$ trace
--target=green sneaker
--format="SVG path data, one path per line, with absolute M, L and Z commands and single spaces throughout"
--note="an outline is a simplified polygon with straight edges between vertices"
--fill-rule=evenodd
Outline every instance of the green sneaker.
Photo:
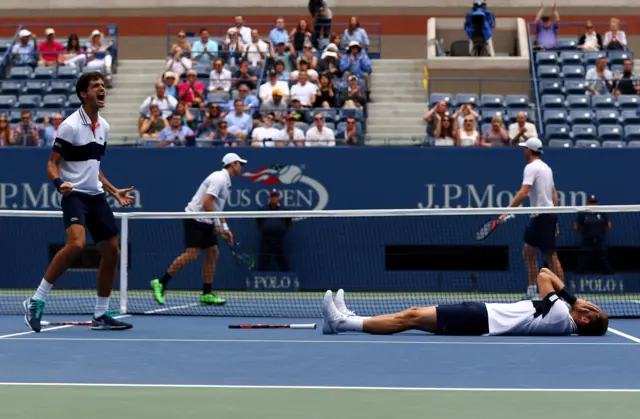
M 163 305 L 165 304 L 164 290 L 164 286 L 163 285 L 159 280 L 160 279 L 153 279 L 150 284 L 153 291 L 155 300 L 160 304 Z
M 226 303 L 226 299 L 220 298 L 215 295 L 211 293 L 207 294 L 205 294 L 201 295 L 200 299 L 200 303 L 203 304 L 209 304 L 222 305 Z

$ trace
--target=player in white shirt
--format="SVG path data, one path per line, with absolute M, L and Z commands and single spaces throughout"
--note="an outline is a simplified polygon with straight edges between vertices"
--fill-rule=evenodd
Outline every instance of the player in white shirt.
M 536 298 L 536 277 L 539 270 L 537 260 L 538 252 L 541 252 L 547 264 L 558 277 L 564 282 L 564 273 L 556 252 L 556 237 L 558 233 L 558 219 L 556 214 L 533 214 L 530 223 L 525 232 L 524 239 L 524 255 L 528 277 L 528 287 L 526 293 L 526 298 Z M 518 145 L 524 148 L 524 153 L 527 164 L 524 170 L 522 186 L 508 207 L 518 207 L 529 197 L 531 208 L 547 208 L 557 206 L 558 202 L 558 196 L 553 177 L 553 171 L 541 158 L 543 151 L 542 141 L 537 138 L 531 138 Z
M 267 113 L 263 115 L 263 126 L 257 127 L 253 129 L 252 134 L 252 141 L 251 143 L 252 147 L 274 147 L 275 145 L 274 141 L 278 140 L 281 134 L 279 130 L 273 126 L 273 124 L 275 117 L 275 113 Z
M 564 287 L 562 281 L 545 267 L 538 276 L 538 282 L 543 299 L 538 301 L 527 300 L 508 304 L 501 304 L 473 302 L 425 307 L 414 307 L 398 313 L 371 317 L 359 317 L 349 310 L 344 300 L 344 292 L 339 290 L 334 301 L 331 291 L 326 292 L 323 303 L 323 334 L 335 334 L 343 332 L 360 332 L 372 334 L 393 334 L 411 330 L 419 330 L 440 335 L 465 335 L 469 336 L 498 335 L 525 336 L 564 336 L 574 334 L 585 336 L 601 336 L 606 334 L 608 326 L 608 315 L 592 303 L 574 297 Z
M 197 260 L 201 252 L 205 254 L 203 270 L 203 290 L 200 300 L 200 304 L 225 304 L 226 300 L 213 294 L 212 287 L 219 251 L 217 241 L 217 235 L 221 235 L 226 240 L 233 244 L 233 236 L 224 218 L 188 218 L 183 220 L 185 246 L 186 250 L 174 260 L 162 277 L 151 280 L 151 287 L 154 293 L 154 297 L 159 304 L 164 304 L 166 287 L 171 278 L 186 265 Z M 222 212 L 229 197 L 229 192 L 231 185 L 231 177 L 242 175 L 242 166 L 248 161 L 241 159 L 236 153 L 227 153 L 222 160 L 223 169 L 210 174 L 200 185 L 185 209 L 186 213 L 195 212 Z

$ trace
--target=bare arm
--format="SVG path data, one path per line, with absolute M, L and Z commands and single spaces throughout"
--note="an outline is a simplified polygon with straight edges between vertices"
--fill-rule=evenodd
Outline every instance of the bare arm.
M 552 191 L 552 199 L 554 206 L 558 207 L 558 195 L 557 190 L 554 184 Z
M 529 192 L 530 186 L 528 185 L 522 185 L 521 188 L 516 195 L 509 206 L 510 207 L 517 207 L 521 205 L 527 197 Z
M 100 182 L 101 182 L 106 190 L 112 195 L 116 195 L 118 189 L 112 185 L 102 172 L 101 169 L 99 173 L 99 178 Z
M 47 163 L 47 173 L 49 178 L 52 182 L 56 179 L 61 178 L 61 173 L 59 165 L 63 159 L 62 155 L 56 151 L 52 152 L 48 162 Z

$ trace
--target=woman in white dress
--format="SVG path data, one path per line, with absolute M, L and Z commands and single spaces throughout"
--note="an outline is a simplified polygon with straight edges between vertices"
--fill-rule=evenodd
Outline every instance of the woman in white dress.
M 475 128 L 475 124 L 476 122 L 473 116 L 466 116 L 464 119 L 462 128 L 458 129 L 457 140 L 456 145 L 462 147 L 476 146 L 479 145 L 480 137 L 479 132 Z
M 98 30 L 94 30 L 91 34 L 90 39 L 86 47 L 87 62 L 86 67 L 89 69 L 101 70 L 103 67 L 106 74 L 106 80 L 108 85 L 110 84 L 111 80 L 112 57 L 109 50 L 113 44 L 113 42 L 104 43 L 104 35 Z

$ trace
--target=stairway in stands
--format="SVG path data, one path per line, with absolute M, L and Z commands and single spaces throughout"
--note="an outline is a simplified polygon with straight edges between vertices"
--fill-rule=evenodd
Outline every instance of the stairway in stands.
M 160 74 L 165 68 L 166 64 L 165 60 L 119 60 L 118 67 L 118 73 L 114 75 L 114 88 L 108 92 L 107 105 L 100 114 L 110 123 L 110 131 L 109 144 L 114 145 L 134 145 L 138 137 L 137 123 L 140 105 L 149 96 L 155 93 L 154 86 Z
M 371 89 L 373 102 L 368 105 L 368 113 L 366 145 L 415 145 L 422 144 L 426 137 L 426 126 L 422 118 L 427 110 L 427 93 L 423 87 L 425 60 L 392 59 L 372 60 L 372 78 Z

